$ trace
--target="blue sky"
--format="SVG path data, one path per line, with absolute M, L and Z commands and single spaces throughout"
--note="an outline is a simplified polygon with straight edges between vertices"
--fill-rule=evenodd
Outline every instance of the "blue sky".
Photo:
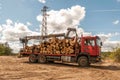
M 102 32 L 104 33 L 115 32 L 119 32 L 120 30 L 120 23 L 116 24 L 117 25 L 113 24 L 114 21 L 119 20 L 120 20 L 120 2 L 119 2 L 116 0 L 46 0 L 46 3 L 44 4 L 38 2 L 38 0 L 5 0 L 0 0 L 0 5 L 1 9 L 0 10 L 0 24 L 5 23 L 5 20 L 9 18 L 10 19 L 14 21 L 22 22 L 24 23 L 28 22 L 32 23 L 31 29 L 34 29 L 38 27 L 39 26 L 39 22 L 36 20 L 36 16 L 39 14 L 41 9 L 42 9 L 43 5 L 47 5 L 49 8 L 50 11 L 52 9 L 57 10 L 61 9 L 65 8 L 65 9 L 75 5 L 79 5 L 85 7 L 86 13 L 86 15 L 83 21 L 82 21 L 80 26 L 84 28 L 85 31 L 96 33 Z
M 86 32 L 90 32 L 94 35 L 101 34 L 99 33 L 106 35 L 106 36 L 110 34 L 118 33 L 119 34 L 120 32 L 120 0 L 46 0 L 46 3 L 41 3 L 40 1 L 36 0 L 0 0 L 0 23 L 1 25 L 6 23 L 6 20 L 9 19 L 13 21 L 13 22 L 22 23 L 26 25 L 28 21 L 31 25 L 29 27 L 30 30 L 35 31 L 37 30 L 35 29 L 39 29 L 40 22 L 35 18 L 40 14 L 41 14 L 41 10 L 44 5 L 47 5 L 49 8 L 49 12 L 50 10 L 54 10 L 58 11 L 62 9 L 72 8 L 70 7 L 77 5 L 78 5 L 82 7 L 85 7 L 85 11 L 86 11 L 84 19 L 81 20 L 79 26 Z M 109 39 L 112 41 L 120 41 L 120 35 L 115 36 L 113 36 Z
M 80 26 L 86 31 L 91 32 L 95 34 L 96 33 L 102 32 L 102 33 L 119 32 L 120 30 L 120 23 L 116 24 L 117 25 L 113 24 L 114 21 L 119 20 L 120 20 L 120 2 L 116 0 L 46 0 L 46 2 L 45 4 L 37 2 L 39 1 L 37 0 L 4 0 L 0 0 L 0 8 L 1 6 L 0 13 L 0 24 L 5 23 L 5 20 L 9 18 L 10 19 L 14 21 L 16 21 L 24 23 L 28 22 L 32 23 L 32 26 L 30 28 L 34 30 L 35 28 L 39 27 L 39 23 L 36 19 L 36 17 L 40 12 L 41 8 L 42 10 L 43 5 L 47 5 L 49 8 L 49 10 L 53 9 L 55 10 L 59 10 L 65 8 L 65 9 L 75 5 L 79 5 L 83 7 L 85 7 L 86 13 L 86 15 L 83 21 L 82 21 Z

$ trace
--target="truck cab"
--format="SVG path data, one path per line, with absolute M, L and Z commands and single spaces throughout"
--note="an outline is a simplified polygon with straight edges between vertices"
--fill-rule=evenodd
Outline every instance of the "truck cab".
M 85 37 L 81 37 L 80 50 L 80 54 L 79 52 L 77 60 L 79 64 L 79 65 L 86 66 L 84 65 L 89 65 L 90 63 L 94 63 L 102 61 L 101 60 L 100 53 L 101 55 L 101 48 L 102 44 L 101 39 L 97 36 L 83 36 Z
M 101 42 L 99 37 L 97 36 L 93 37 L 89 36 L 85 37 L 82 37 L 81 40 L 81 52 L 87 53 L 91 56 L 99 56 L 101 51 Z
M 79 37 L 76 31 L 76 29 L 72 28 L 68 28 L 68 32 L 66 36 L 69 38 L 76 38 L 76 43 L 79 43 L 79 48 L 78 46 L 74 49 L 76 49 L 75 52 L 75 53 L 77 57 L 76 61 L 78 62 L 78 58 L 82 56 L 88 57 L 87 58 L 89 63 L 95 63 L 101 61 L 100 55 L 101 53 L 101 48 L 102 44 L 101 39 L 97 36 L 85 36 L 81 35 L 81 37 Z M 71 34 L 72 32 L 72 36 Z

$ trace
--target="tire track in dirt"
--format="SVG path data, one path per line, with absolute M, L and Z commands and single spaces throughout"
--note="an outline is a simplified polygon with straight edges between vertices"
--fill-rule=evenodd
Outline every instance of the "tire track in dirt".
M 77 66 L 79 65 L 73 64 L 68 64 L 54 63 L 42 64 L 38 63 L 34 64 L 28 62 L 28 58 L 18 58 L 15 56 L 0 56 L 0 80 L 119 80 L 120 78 L 120 64 L 118 63 L 108 62 L 104 62 L 101 64 L 96 64 L 89 66 L 91 67 L 83 68 Z

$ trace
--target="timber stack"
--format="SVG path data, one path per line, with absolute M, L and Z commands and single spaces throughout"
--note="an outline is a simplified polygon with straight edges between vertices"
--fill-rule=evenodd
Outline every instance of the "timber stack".
M 78 43 L 76 43 L 76 39 L 59 39 L 55 37 L 52 37 L 52 38 L 46 41 L 41 43 L 38 45 L 28 46 L 30 47 L 26 46 L 24 51 L 27 52 L 41 53 L 44 54 L 70 54 L 74 53 L 76 44 L 78 47 Z

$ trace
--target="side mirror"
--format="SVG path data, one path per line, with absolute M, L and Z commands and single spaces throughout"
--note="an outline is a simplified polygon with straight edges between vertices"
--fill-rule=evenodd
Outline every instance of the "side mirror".
M 102 44 L 104 43 L 100 42 L 100 46 L 104 45 Z

